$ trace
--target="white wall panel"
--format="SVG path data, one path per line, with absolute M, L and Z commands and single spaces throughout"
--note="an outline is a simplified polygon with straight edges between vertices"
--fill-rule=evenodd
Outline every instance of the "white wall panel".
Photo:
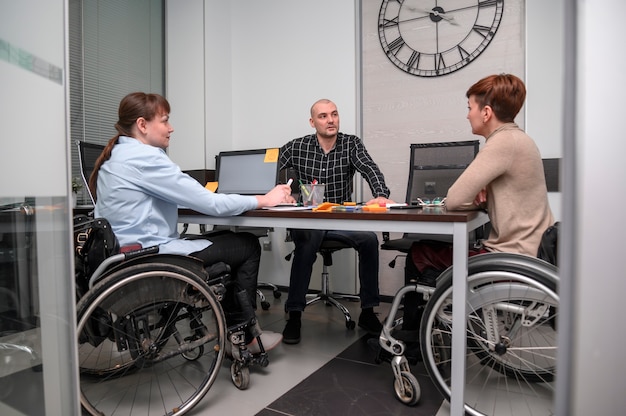
M 166 3 L 166 96 L 172 108 L 170 119 L 174 129 L 168 154 L 184 170 L 205 168 L 205 160 L 204 156 L 207 112 L 205 100 L 205 87 L 209 80 L 205 80 L 204 7 L 204 0 L 168 1 Z

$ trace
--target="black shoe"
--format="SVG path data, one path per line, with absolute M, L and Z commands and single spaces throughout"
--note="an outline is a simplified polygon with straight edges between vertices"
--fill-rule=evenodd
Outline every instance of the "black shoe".
M 367 341 L 368 346 L 375 354 L 374 360 L 378 365 L 382 362 L 391 362 L 392 354 L 387 351 L 383 349 L 379 343 L 379 338 L 368 338 Z
M 391 334 L 394 338 L 404 342 L 405 344 L 418 343 L 419 341 L 419 330 L 394 329 L 391 332 Z
M 405 352 L 405 356 L 410 365 L 415 365 L 419 362 L 423 361 L 421 352 L 420 343 L 410 343 L 406 345 Z
M 282 334 L 283 336 L 282 342 L 286 344 L 298 344 L 301 340 L 301 321 L 299 317 L 290 316 L 284 329 Z
M 358 326 L 365 330 L 371 335 L 378 336 L 382 330 L 382 324 L 378 319 L 375 313 L 370 309 L 363 309 L 358 321 Z
M 366 341 L 371 350 L 375 352 L 375 362 L 378 364 L 382 362 L 388 362 L 390 363 L 393 356 L 391 353 L 384 349 L 380 346 L 378 338 L 371 338 Z M 411 343 L 409 344 L 405 344 L 405 348 L 404 355 L 407 360 L 409 364 L 414 365 L 422 361 L 421 349 L 420 348 L 419 343 Z

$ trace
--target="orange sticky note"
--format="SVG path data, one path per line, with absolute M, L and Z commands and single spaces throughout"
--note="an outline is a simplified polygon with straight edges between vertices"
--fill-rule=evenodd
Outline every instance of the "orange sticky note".
M 279 149 L 277 148 L 270 148 L 266 150 L 265 158 L 264 159 L 264 163 L 274 163 L 278 161 Z
M 218 187 L 218 182 L 206 182 L 208 183 L 204 187 L 212 192 L 216 192 L 216 191 Z

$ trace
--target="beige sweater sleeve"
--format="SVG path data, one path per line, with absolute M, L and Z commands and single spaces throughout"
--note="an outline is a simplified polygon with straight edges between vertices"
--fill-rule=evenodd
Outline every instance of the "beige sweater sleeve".
M 542 233 L 555 222 L 547 200 L 547 192 L 541 156 L 533 140 L 513 123 L 507 123 L 490 135 L 475 159 L 448 191 L 446 205 L 448 210 L 464 210 L 477 209 L 473 201 L 480 190 L 487 189 L 487 210 L 491 221 L 492 231 L 485 245 L 493 250 L 526 254 L 536 256 Z

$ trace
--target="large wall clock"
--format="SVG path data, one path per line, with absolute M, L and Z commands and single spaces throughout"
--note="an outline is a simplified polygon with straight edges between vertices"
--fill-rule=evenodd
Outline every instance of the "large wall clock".
M 378 32 L 382 49 L 393 64 L 406 73 L 422 77 L 434 77 L 449 74 L 464 67 L 476 59 L 487 47 L 494 37 L 502 19 L 504 0 L 383 0 L 379 13 Z

